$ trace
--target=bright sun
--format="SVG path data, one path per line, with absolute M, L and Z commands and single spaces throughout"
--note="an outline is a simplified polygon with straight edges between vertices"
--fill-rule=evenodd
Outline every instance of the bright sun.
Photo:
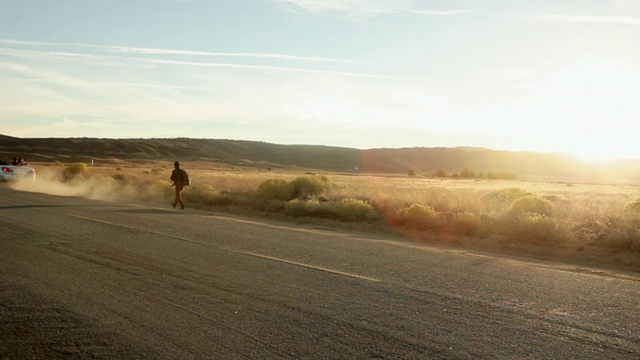
M 536 132 L 531 135 L 536 137 L 536 142 L 547 148 L 574 154 L 583 160 L 592 161 L 601 161 L 622 158 L 640 158 L 640 147 L 636 134 L 636 123 L 640 114 L 640 103 L 636 98 L 636 94 L 640 94 L 640 69 L 636 69 L 624 62 L 586 60 L 553 74 L 537 85 L 530 94 L 527 101 L 528 120 L 535 124 Z

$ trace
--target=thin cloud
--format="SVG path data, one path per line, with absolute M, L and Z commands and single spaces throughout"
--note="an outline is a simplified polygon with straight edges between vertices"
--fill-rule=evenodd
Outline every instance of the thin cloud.
M 410 14 L 432 16 L 449 16 L 463 14 L 469 12 L 466 10 L 450 10 L 420 9 L 417 5 L 415 1 L 402 1 L 370 0 L 365 1 L 359 0 L 272 0 L 277 3 L 281 4 L 291 10 L 300 10 L 310 12 L 340 12 L 364 15 L 403 14 L 403 13 Z
M 0 69 L 3 69 L 11 73 L 20 75 L 24 79 L 36 82 L 51 82 L 81 88 L 85 88 L 90 84 L 88 81 L 71 76 L 65 75 L 48 69 L 34 68 L 26 65 L 7 62 L 0 62 Z
M 409 10 L 405 12 L 414 14 L 425 15 L 444 16 L 459 15 L 464 14 L 470 12 L 467 10 L 441 10 L 443 11 L 437 10 Z
M 45 42 L 24 41 L 8 39 L 0 39 L 0 44 L 33 46 L 54 47 L 79 47 L 95 49 L 108 53 L 131 54 L 163 55 L 223 57 L 254 58 L 259 58 L 285 60 L 313 62 L 359 63 L 358 61 L 343 59 L 324 57 L 291 55 L 289 54 L 267 53 L 233 52 L 210 52 L 189 50 L 175 49 L 146 48 L 106 45 L 100 45 L 81 43 L 67 43 Z
M 193 86 L 171 85 L 162 84 L 144 83 L 127 83 L 117 82 L 119 83 L 113 82 L 92 82 L 93 84 L 105 86 L 118 87 L 137 87 L 144 88 L 167 89 L 193 90 L 208 90 L 204 87 Z
M 185 66 L 208 67 L 237 68 L 242 69 L 269 70 L 291 72 L 296 72 L 311 73 L 333 75 L 355 77 L 393 79 L 411 79 L 411 78 L 388 75 L 371 74 L 350 72 L 345 72 L 324 70 L 304 68 L 270 66 L 262 65 L 253 65 L 224 63 L 200 62 L 170 60 L 158 59 L 136 58 L 136 60 L 149 62 L 155 64 L 176 65 Z
M 160 84 L 148 83 L 135 83 L 113 82 L 84 81 L 83 85 L 92 85 L 114 87 L 142 88 L 163 89 L 195 90 L 205 91 L 208 89 L 204 87 Z M 71 85 L 69 81 L 60 81 L 59 79 L 37 78 L 25 78 L 5 76 L 0 76 L 0 78 L 8 81 L 28 83 L 49 83 L 65 85 Z M 1 63 L 0 67 L 2 67 Z
M 640 25 L 640 18 L 625 16 L 610 16 L 588 15 L 509 15 L 509 17 L 524 19 L 536 22 L 549 23 L 572 23 L 595 24 L 633 25 Z
M 24 58 L 30 61 L 38 58 L 47 58 L 83 60 L 89 60 L 93 62 L 99 59 L 113 61 L 120 61 L 117 63 L 110 62 L 109 66 L 123 65 L 123 63 L 132 64 L 170 65 L 196 67 L 212 67 L 263 70 L 286 72 L 310 73 L 354 77 L 370 78 L 393 79 L 407 79 L 407 78 L 390 75 L 378 74 L 372 74 L 344 71 L 327 70 L 310 68 L 278 66 L 259 64 L 243 64 L 216 62 L 203 62 L 172 59 L 168 59 L 153 57 L 143 57 L 112 55 L 99 55 L 53 51 L 46 51 L 27 49 L 9 49 L 0 47 L 0 54 L 11 55 Z M 151 55 L 156 53 L 153 51 L 142 51 L 141 54 Z M 0 40 L 0 44 L 4 43 L 17 43 L 14 41 Z M 38 43 L 39 45 L 46 44 L 51 47 L 53 43 Z M 122 54 L 132 54 L 132 52 L 126 52 Z M 103 49 L 104 46 L 97 46 Z M 110 54 L 117 53 L 112 51 Z M 135 49 L 146 50 L 140 48 Z
M 24 64 L 20 64 L 9 62 L 0 62 L 0 70 L 5 70 L 9 73 L 15 74 L 15 76 L 4 76 L 0 77 L 9 81 L 28 83 L 47 83 L 85 89 L 105 86 L 112 87 L 145 88 L 168 89 L 193 90 L 206 90 L 205 88 L 196 86 L 187 86 L 152 83 L 114 82 L 96 81 L 75 77 L 39 67 L 32 67 Z M 25 51 L 19 54 L 26 58 L 33 59 L 36 52 L 30 51 Z M 57 53 L 44 52 L 38 55 L 58 57 L 61 55 Z M 12 52 L 15 57 L 19 52 Z M 0 48 L 0 54 L 4 53 L 2 48 Z M 65 58 L 70 54 L 64 54 Z M 87 58 L 92 60 L 96 57 Z
M 142 54 L 157 55 L 175 55 L 198 56 L 223 57 L 239 57 L 262 58 L 267 58 L 285 60 L 316 62 L 329 62 L 352 63 L 359 63 L 356 61 L 333 58 L 300 56 L 283 54 L 269 53 L 238 53 L 216 52 L 208 52 L 187 50 L 167 49 L 145 48 L 117 47 L 109 47 L 109 50 L 120 53 Z M 104 46 L 100 48 L 107 49 Z

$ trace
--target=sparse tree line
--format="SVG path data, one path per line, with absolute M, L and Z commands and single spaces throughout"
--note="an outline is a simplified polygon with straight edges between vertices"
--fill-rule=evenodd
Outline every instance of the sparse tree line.
M 479 172 L 477 173 L 467 168 L 465 168 L 458 173 L 449 174 L 443 170 L 439 170 L 432 174 L 426 174 L 425 177 L 430 178 L 442 178 L 465 179 L 489 179 L 510 180 L 514 180 L 517 178 L 517 174 L 506 172 Z M 409 177 L 413 177 L 417 176 L 415 170 L 411 169 L 407 173 Z

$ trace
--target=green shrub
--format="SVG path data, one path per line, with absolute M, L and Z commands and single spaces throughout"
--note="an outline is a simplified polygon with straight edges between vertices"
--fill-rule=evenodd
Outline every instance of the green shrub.
M 69 181 L 78 178 L 85 178 L 89 176 L 89 169 L 87 165 L 83 163 L 75 163 L 65 167 L 62 171 L 62 178 L 64 182 Z
M 372 205 L 364 201 L 356 199 L 344 199 L 337 202 L 331 201 L 321 201 L 318 199 L 293 199 L 285 204 L 284 209 L 286 214 L 296 217 L 308 216 L 315 217 L 336 219 L 346 221 L 361 221 L 375 218 L 376 212 Z
M 335 209 L 335 213 L 338 219 L 346 221 L 357 221 L 366 220 L 374 218 L 376 214 L 375 210 L 371 204 L 365 201 L 357 199 L 349 198 L 348 199 L 344 199 L 334 204 Z
M 272 200 L 287 201 L 295 199 L 307 199 L 322 194 L 330 186 L 329 179 L 325 176 L 317 176 L 313 177 L 299 177 L 288 183 L 281 179 L 270 179 L 265 181 L 259 185 L 254 194 L 258 199 L 265 200 Z
M 137 187 L 135 196 L 141 199 L 148 200 L 163 200 L 173 198 L 174 190 L 171 186 L 171 182 L 167 180 L 157 180 L 151 183 L 140 183 Z
M 489 205 L 499 207 L 507 206 L 511 204 L 515 201 L 523 197 L 531 195 L 532 194 L 522 189 L 516 188 L 506 188 L 504 189 L 497 190 L 489 193 L 484 196 L 484 199 Z
M 228 206 L 234 204 L 244 204 L 243 200 L 245 196 L 241 193 L 237 193 L 223 190 L 217 193 L 213 201 L 214 205 L 224 206 Z
M 116 181 L 121 182 L 125 182 L 126 178 L 127 177 L 123 174 L 116 174 L 111 177 L 111 178 Z
M 95 186 L 106 189 L 110 189 L 115 188 L 121 185 L 117 180 L 112 177 L 107 176 L 103 176 L 96 179 L 95 180 Z
M 441 226 L 440 216 L 431 206 L 418 204 L 414 204 L 399 210 L 394 215 L 395 221 L 398 225 L 421 230 L 433 229 Z
M 298 199 L 294 199 L 286 203 L 284 207 L 284 210 L 286 214 L 291 216 L 298 217 L 306 216 L 307 214 L 305 201 L 302 201 Z
M 482 220 L 479 215 L 468 211 L 458 213 L 454 213 L 448 217 L 446 226 L 448 233 L 456 235 L 469 235 L 476 232 Z
M 150 187 L 151 191 L 151 196 L 154 198 L 159 198 L 166 199 L 173 198 L 174 190 L 169 180 L 157 180 L 152 182 Z
M 518 199 L 513 202 L 509 211 L 510 215 L 517 215 L 527 213 L 537 214 L 542 215 L 549 216 L 553 215 L 554 207 L 549 201 L 532 195 L 528 195 Z
M 331 218 L 335 217 L 335 212 L 333 208 L 333 204 L 328 202 L 322 202 L 317 199 L 304 200 L 302 199 L 293 199 L 285 204 L 284 209 L 286 214 L 294 217 L 309 216 L 323 218 Z
M 313 177 L 299 177 L 291 181 L 290 185 L 292 189 L 292 198 L 298 198 L 305 199 L 314 196 L 321 195 L 329 186 L 329 179 L 325 176 L 315 176 Z
M 154 168 L 150 170 L 146 170 L 142 173 L 148 175 L 151 174 L 155 175 L 164 173 L 164 169 L 162 168 Z
M 291 185 L 285 181 L 281 179 L 270 179 L 261 183 L 258 187 L 255 192 L 255 196 L 259 199 L 264 200 L 273 200 L 288 201 L 294 198 L 293 193 L 293 189 Z
M 186 191 L 183 192 L 183 197 L 186 202 L 197 203 L 208 205 L 214 205 L 217 193 L 213 186 L 206 184 L 196 185 L 188 187 Z
M 631 212 L 636 213 L 640 213 L 640 198 L 638 198 L 633 201 L 625 205 L 625 210 Z
M 507 220 L 503 222 L 503 232 L 510 237 L 510 242 L 521 242 L 541 245 L 556 244 L 564 240 L 566 236 L 566 229 L 562 228 L 559 221 L 541 214 L 535 213 L 522 213 L 511 221 Z
M 638 247 L 640 244 L 640 233 L 638 229 L 623 229 L 615 228 L 603 235 L 595 245 L 605 247 L 619 251 L 640 251 Z

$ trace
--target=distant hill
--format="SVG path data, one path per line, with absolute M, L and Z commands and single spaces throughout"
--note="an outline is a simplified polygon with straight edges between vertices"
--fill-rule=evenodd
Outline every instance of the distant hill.
M 362 150 L 350 148 L 310 145 L 281 145 L 262 142 L 235 140 L 178 138 L 168 139 L 111 139 L 89 138 L 19 138 L 0 135 L 0 158 L 10 159 L 16 155 L 34 162 L 90 162 L 92 158 L 107 161 L 187 161 L 209 162 L 230 166 L 247 166 L 251 167 L 305 169 L 321 171 L 386 173 L 391 174 L 406 174 L 410 169 L 418 176 L 434 175 L 439 170 L 453 175 L 467 169 L 476 173 L 502 172 L 516 174 L 519 179 L 546 179 L 552 181 L 612 182 L 640 183 L 640 160 L 621 160 L 596 165 L 582 162 L 563 154 L 548 154 L 532 152 L 519 152 L 499 151 L 483 148 L 460 147 L 452 148 L 423 148 L 375 149 Z
M 0 158 L 23 157 L 35 162 L 88 162 L 92 159 L 132 161 L 149 161 L 164 160 L 197 161 L 212 162 L 231 165 L 319 169 L 320 170 L 343 171 L 354 170 L 359 164 L 359 150 L 347 148 L 305 145 L 280 145 L 261 142 L 233 140 L 179 138 L 169 139 L 110 139 L 88 138 L 13 138 L 0 135 Z
M 0 134 L 0 141 L 10 140 L 12 139 L 16 139 L 16 138 Z

